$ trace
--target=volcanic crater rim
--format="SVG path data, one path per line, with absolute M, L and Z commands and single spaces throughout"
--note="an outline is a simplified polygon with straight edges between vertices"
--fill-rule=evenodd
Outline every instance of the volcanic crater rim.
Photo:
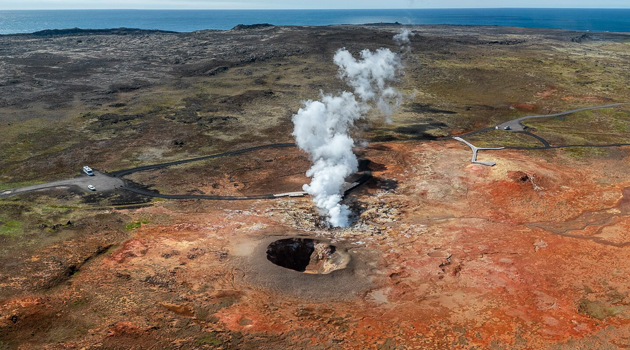
M 289 237 L 275 240 L 268 245 L 266 251 L 266 257 L 268 261 L 282 268 L 313 275 L 325 275 L 346 268 L 350 262 L 351 257 L 347 250 L 320 239 L 299 237 Z

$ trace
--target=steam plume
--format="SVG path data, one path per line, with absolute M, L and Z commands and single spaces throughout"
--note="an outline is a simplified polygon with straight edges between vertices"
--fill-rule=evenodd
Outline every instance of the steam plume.
M 372 103 L 381 113 L 388 117 L 393 113 L 393 107 L 400 104 L 402 94 L 387 84 L 395 80 L 397 71 L 402 67 L 398 56 L 387 49 L 380 49 L 374 52 L 367 50 L 360 52 L 361 60 L 356 60 L 346 49 L 339 49 L 334 56 L 334 62 L 339 68 L 339 76 L 354 89 L 354 93 L 344 92 L 337 96 L 322 94 L 320 101 L 307 101 L 301 109 L 293 116 L 294 130 L 293 135 L 299 148 L 307 152 L 313 162 L 313 166 L 308 170 L 307 175 L 312 178 L 311 183 L 303 187 L 312 197 L 321 214 L 327 217 L 329 223 L 335 227 L 345 227 L 349 225 L 351 212 L 347 206 L 341 203 L 345 178 L 358 170 L 358 161 L 353 151 L 354 141 L 350 135 L 357 121 L 365 117 Z
M 341 78 L 354 88 L 355 93 L 364 103 L 371 102 L 375 103 L 380 112 L 386 116 L 388 120 L 393 112 L 392 104 L 396 107 L 401 103 L 402 96 L 399 92 L 388 84 L 395 80 L 397 71 L 402 67 L 399 56 L 388 49 L 379 49 L 373 53 L 368 50 L 363 50 L 360 54 L 362 60 L 358 62 L 347 50 L 343 49 L 337 51 L 334 57 L 334 63 L 340 67 L 339 74 Z
M 408 29 L 404 28 L 401 32 L 397 34 L 393 37 L 396 42 L 400 45 L 406 45 L 410 44 L 410 38 L 414 35 L 412 31 Z

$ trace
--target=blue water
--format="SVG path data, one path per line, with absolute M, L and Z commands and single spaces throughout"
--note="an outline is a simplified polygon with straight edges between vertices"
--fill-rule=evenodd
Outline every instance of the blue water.
M 277 25 L 301 25 L 316 26 L 336 24 L 358 24 L 384 22 L 399 22 L 405 24 L 445 24 L 468 25 L 492 25 L 543 28 L 554 28 L 587 31 L 601 31 L 630 32 L 630 9 L 413 9 L 405 10 L 398 10 L 83 10 L 33 11 L 0 11 L 0 34 L 19 33 L 28 33 L 45 29 L 84 28 L 98 29 L 123 27 L 187 32 L 205 29 L 229 29 L 238 24 L 271 23 Z

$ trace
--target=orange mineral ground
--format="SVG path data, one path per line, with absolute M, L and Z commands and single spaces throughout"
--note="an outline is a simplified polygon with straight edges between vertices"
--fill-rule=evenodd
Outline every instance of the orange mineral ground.
M 625 349 L 630 343 L 629 251 L 630 201 L 627 148 L 617 149 L 614 159 L 574 160 L 561 151 L 547 150 L 536 153 L 516 150 L 483 151 L 479 158 L 497 161 L 495 168 L 469 164 L 470 150 L 456 141 L 413 142 L 373 144 L 356 152 L 370 160 L 374 179 L 345 199 L 359 215 L 352 228 L 328 229 L 322 225 L 308 198 L 225 202 L 188 201 L 175 206 L 164 203 L 132 211 L 136 214 L 168 216 L 171 224 L 142 224 L 133 238 L 88 261 L 68 281 L 42 292 L 5 299 L 0 304 L 0 328 L 5 339 L 21 343 L 20 348 L 80 349 L 89 348 L 362 349 Z M 266 247 L 272 240 L 298 236 L 317 238 L 346 249 L 353 260 L 344 268 L 328 274 L 306 274 L 276 266 L 265 258 Z M 55 342 L 64 336 L 72 341 Z

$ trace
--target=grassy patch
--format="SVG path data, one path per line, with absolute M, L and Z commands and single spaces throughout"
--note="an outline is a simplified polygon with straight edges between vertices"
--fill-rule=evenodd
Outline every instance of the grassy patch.
M 21 221 L 11 220 L 0 224 L 0 235 L 9 236 L 16 236 L 23 232 L 23 224 Z
M 24 187 L 34 185 L 45 183 L 45 181 L 35 180 L 31 181 L 20 182 L 4 183 L 0 183 L 0 191 L 6 190 L 8 189 L 12 189 Z
M 199 338 L 195 341 L 196 346 L 208 345 L 215 346 L 219 346 L 223 344 L 223 341 L 222 341 L 215 336 L 215 335 L 211 333 L 208 333 L 203 336 Z
M 585 158 L 598 157 L 606 156 L 609 152 L 608 149 L 604 148 L 577 147 L 575 148 L 568 148 L 564 149 L 567 154 L 572 158 L 579 160 L 581 160 Z
M 621 307 L 607 306 L 602 303 L 597 301 L 593 301 L 583 298 L 578 303 L 578 312 L 601 321 L 610 316 L 614 316 L 615 315 L 623 312 L 625 308 Z
M 130 230 L 134 230 L 139 228 L 143 225 L 141 224 L 147 224 L 150 222 L 147 220 L 143 220 L 145 219 L 129 223 L 126 226 L 125 224 L 125 229 Z
M 56 205 L 49 205 L 48 207 L 52 209 L 72 209 L 74 210 L 82 208 L 78 206 L 74 206 Z

